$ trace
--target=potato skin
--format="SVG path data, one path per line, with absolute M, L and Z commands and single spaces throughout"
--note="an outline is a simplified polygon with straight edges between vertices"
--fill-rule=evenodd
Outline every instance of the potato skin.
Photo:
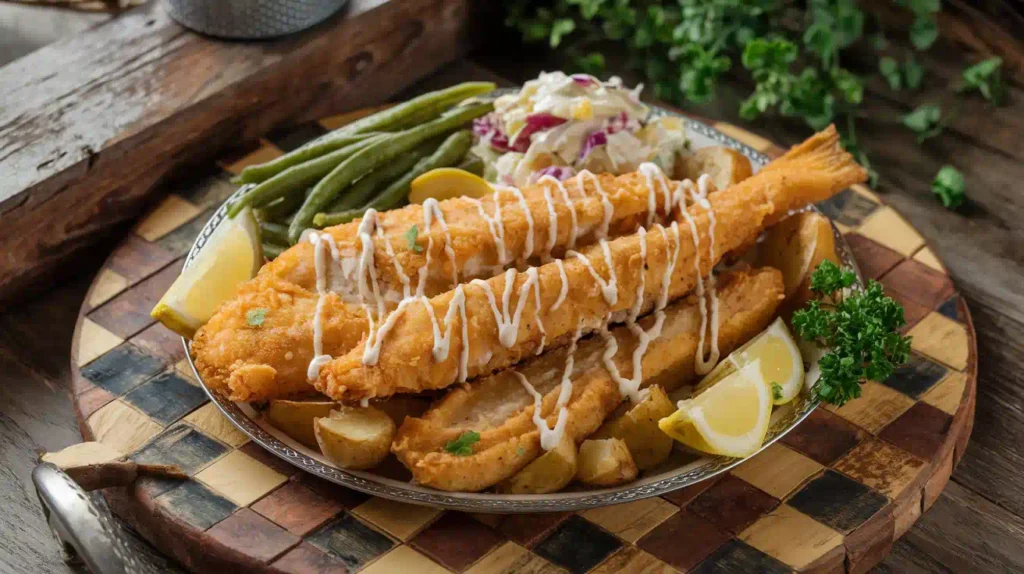
M 827 260 L 839 264 L 832 227 L 828 219 L 814 212 L 802 212 L 793 215 L 767 230 L 764 239 L 758 246 L 756 261 L 758 265 L 772 267 L 782 270 L 785 288 L 785 299 L 779 314 L 788 319 L 794 310 L 802 308 L 810 297 L 810 276 L 822 261 Z
M 496 492 L 510 494 L 545 494 L 559 491 L 571 482 L 577 471 L 577 448 L 572 438 L 567 434 L 563 434 L 562 438 L 557 446 L 534 460 L 521 470 L 507 479 L 495 486 Z
M 312 449 L 319 449 L 314 430 L 314 419 L 327 416 L 331 410 L 338 407 L 338 403 L 331 401 L 310 401 L 272 400 L 264 414 L 268 422 L 298 442 Z
M 678 180 L 689 179 L 695 182 L 701 175 L 706 173 L 711 177 L 716 189 L 721 190 L 744 180 L 752 175 L 752 167 L 748 158 L 741 153 L 725 146 L 711 146 L 695 150 L 692 154 L 678 155 L 673 177 Z
M 591 439 L 584 441 L 580 447 L 578 455 L 578 466 L 576 478 L 585 484 L 595 486 L 613 486 L 632 481 L 636 478 L 638 471 L 627 446 L 623 440 L 615 438 L 608 439 Z
M 387 414 L 373 407 L 345 407 L 330 412 L 328 416 L 315 419 L 314 428 L 316 439 L 324 455 L 340 468 L 361 470 L 374 467 L 384 460 L 390 452 L 390 446 L 396 431 L 395 424 Z
M 617 438 L 625 442 L 638 470 L 644 470 L 656 466 L 668 457 L 673 446 L 673 440 L 658 427 L 659 420 L 672 414 L 675 410 L 675 406 L 660 386 L 654 385 L 649 388 L 649 395 L 640 403 L 619 416 L 605 422 L 591 438 L 598 439 Z

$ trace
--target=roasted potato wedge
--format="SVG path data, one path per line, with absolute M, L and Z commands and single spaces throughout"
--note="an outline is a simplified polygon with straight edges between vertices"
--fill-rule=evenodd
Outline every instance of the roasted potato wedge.
M 838 264 L 832 227 L 827 218 L 814 212 L 800 212 L 789 217 L 767 230 L 763 241 L 759 244 L 756 258 L 758 265 L 778 268 L 783 274 L 785 302 L 780 310 L 781 315 L 788 318 L 792 311 L 805 305 L 810 295 L 810 275 L 823 260 L 828 260 Z
M 648 396 L 639 404 L 632 407 L 620 416 L 608 420 L 590 437 L 596 439 L 618 438 L 625 442 L 638 470 L 644 470 L 655 466 L 668 457 L 673 445 L 673 440 L 658 427 L 658 420 L 670 415 L 677 409 L 660 386 L 651 386 Z
M 721 190 L 740 182 L 752 175 L 752 167 L 746 156 L 736 150 L 722 146 L 713 146 L 699 149 L 693 152 L 679 155 L 676 162 L 673 177 L 678 180 L 689 179 L 695 181 L 703 174 L 709 174 L 716 190 Z
M 556 492 L 565 487 L 576 476 L 577 466 L 577 446 L 569 434 L 563 434 L 561 441 L 554 449 L 546 452 L 515 474 L 495 486 L 496 492 L 511 494 L 542 494 Z
M 374 467 L 387 457 L 396 429 L 394 422 L 385 412 L 372 407 L 354 407 L 344 406 L 330 412 L 327 417 L 317 418 L 314 425 L 316 439 L 324 455 L 339 467 L 349 469 L 365 469 Z
M 273 425 L 300 443 L 312 449 L 317 449 L 318 445 L 314 432 L 314 419 L 327 416 L 331 410 L 338 407 L 338 403 L 329 401 L 308 401 L 272 400 L 264 414 L 265 418 Z
M 579 450 L 576 478 L 585 484 L 595 486 L 612 486 L 632 481 L 636 478 L 638 471 L 625 441 L 617 438 L 607 439 L 589 439 L 583 442 Z

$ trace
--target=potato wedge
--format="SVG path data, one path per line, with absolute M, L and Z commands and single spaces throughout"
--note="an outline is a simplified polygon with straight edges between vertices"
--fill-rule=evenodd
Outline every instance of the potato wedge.
M 639 404 L 632 407 L 620 416 L 608 420 L 590 437 L 596 439 L 618 438 L 625 442 L 638 470 L 645 470 L 658 464 L 668 457 L 673 445 L 673 440 L 658 427 L 659 420 L 670 415 L 677 409 L 660 386 L 656 385 L 649 388 L 650 394 Z
M 638 471 L 625 441 L 615 438 L 608 439 L 589 439 L 583 442 L 579 450 L 578 456 L 576 478 L 585 484 L 596 486 L 612 486 L 632 481 L 636 478 Z
M 495 486 L 496 492 L 511 494 L 542 494 L 556 492 L 565 487 L 576 476 L 577 466 L 577 446 L 569 434 L 563 434 L 562 438 L 558 445 L 553 449 L 544 453 L 518 472 Z
M 748 158 L 738 151 L 724 146 L 713 146 L 699 149 L 691 153 L 678 156 L 673 175 L 676 180 L 689 179 L 695 181 L 703 174 L 708 174 L 716 189 L 721 190 L 740 182 L 752 175 L 752 168 Z
M 810 296 L 810 276 L 819 264 L 826 259 L 838 264 L 832 227 L 827 218 L 814 212 L 802 212 L 793 215 L 767 230 L 763 241 L 758 246 L 757 265 L 778 268 L 783 274 L 785 302 L 780 310 L 781 315 L 788 318 L 794 310 L 803 307 Z
M 367 469 L 375 466 L 387 457 L 396 429 L 394 422 L 385 412 L 372 407 L 355 407 L 343 406 L 335 410 L 331 410 L 327 417 L 317 418 L 314 425 L 316 439 L 324 455 L 339 467 L 349 469 Z
M 327 416 L 331 410 L 338 407 L 338 403 L 330 401 L 310 401 L 272 400 L 264 414 L 268 422 L 298 442 L 314 450 L 319 448 L 314 432 L 314 419 Z

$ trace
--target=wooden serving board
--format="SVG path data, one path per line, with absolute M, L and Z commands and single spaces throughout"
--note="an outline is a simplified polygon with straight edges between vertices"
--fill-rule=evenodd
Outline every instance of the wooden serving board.
M 324 572 L 348 569 L 369 572 L 489 572 L 530 571 L 615 572 L 844 570 L 863 573 L 877 563 L 938 497 L 964 451 L 973 423 L 977 364 L 975 336 L 968 309 L 941 264 L 920 234 L 868 189 L 855 186 L 819 206 L 844 232 L 866 277 L 879 280 L 904 307 L 914 350 L 910 363 L 884 383 L 867 382 L 861 398 L 841 408 L 820 408 L 778 443 L 726 475 L 664 496 L 572 514 L 474 515 L 403 504 L 364 495 L 301 472 L 251 442 L 219 413 L 193 378 L 179 337 L 152 321 L 148 312 L 179 272 L 186 249 L 218 204 L 235 189 L 227 179 L 246 165 L 272 158 L 351 118 L 331 118 L 268 137 L 259 148 L 221 162 L 217 169 L 178 187 L 127 236 L 99 272 L 82 307 L 72 349 L 75 403 L 83 437 L 113 446 L 141 462 L 179 464 L 191 478 L 187 482 L 144 480 L 131 487 L 105 491 L 113 510 L 158 547 L 192 570 Z M 772 156 L 782 152 L 766 140 L 729 124 L 714 127 Z

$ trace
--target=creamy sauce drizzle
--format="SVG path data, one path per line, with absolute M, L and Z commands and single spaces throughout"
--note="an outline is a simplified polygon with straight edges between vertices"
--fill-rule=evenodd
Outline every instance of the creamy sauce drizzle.
M 462 343 L 457 377 L 461 383 L 467 379 L 469 347 L 465 288 L 461 286 L 449 229 L 436 199 L 427 199 L 423 205 L 423 222 L 428 241 L 424 265 L 419 269 L 417 289 L 413 296 L 410 281 L 382 230 L 376 210 L 368 210 L 357 232 L 362 249 L 358 262 L 358 293 L 370 325 L 362 363 L 369 365 L 377 364 L 383 340 L 408 305 L 420 301 L 431 318 L 434 341 L 431 354 L 436 362 L 449 357 L 456 313 L 461 321 Z M 638 168 L 645 177 L 649 190 L 647 227 L 653 226 L 657 215 L 656 179 L 664 194 L 665 214 L 669 215 L 677 205 L 690 228 L 694 244 L 701 329 L 695 368 L 702 375 L 718 362 L 718 303 L 714 274 L 709 275 L 707 289 L 700 271 L 700 239 L 696 223 L 686 210 L 686 193 L 709 214 L 710 261 L 715 259 L 715 215 L 707 198 L 709 178 L 701 175 L 696 186 L 687 179 L 672 191 L 659 167 L 646 162 Z M 647 331 L 636 322 L 644 304 L 648 250 L 646 227 L 637 231 L 642 262 L 635 300 L 625 319 L 638 344 L 632 354 L 633 377 L 622 378 L 613 359 L 618 350 L 618 342 L 608 329 L 611 313 L 600 330 L 607 344 L 601 360 L 618 385 L 621 396 L 639 404 L 648 394 L 642 389 L 642 360 L 650 344 L 662 334 L 669 288 L 681 246 L 679 226 L 674 220 L 668 228 L 658 225 L 665 247 L 666 264 L 656 302 L 654 325 Z M 581 260 L 601 290 L 607 305 L 614 306 L 618 300 L 618 284 L 607 236 L 615 208 L 597 177 L 585 169 L 575 177 L 580 193 L 585 196 L 584 177 L 592 178 L 604 210 L 602 223 L 596 234 L 608 271 L 608 280 L 601 277 L 587 257 L 573 250 L 578 234 L 578 216 L 564 184 L 547 175 L 540 182 L 554 183 L 570 213 L 571 227 L 566 255 Z M 508 349 L 518 341 L 519 327 L 529 293 L 533 289 L 535 319 L 542 336 L 536 355 L 543 353 L 547 337 L 540 314 L 540 283 L 537 269 L 531 266 L 526 272 L 526 281 L 520 286 L 515 310 L 510 310 L 517 270 L 507 269 L 500 310 L 491 285 L 476 278 L 470 283 L 479 286 L 487 296 L 497 326 L 499 342 Z M 556 407 L 560 411 L 555 425 L 550 429 L 541 414 L 542 396 L 519 371 L 512 372 L 534 399 L 533 421 L 540 432 L 541 448 L 554 449 L 564 435 L 568 414 L 566 407 L 572 395 L 574 357 L 583 324 L 578 324 L 566 356 Z M 326 300 L 328 255 L 338 262 L 338 248 L 330 234 L 313 232 L 307 237 L 314 247 L 318 300 L 313 323 L 315 355 L 306 374 L 312 381 L 331 357 L 323 353 L 323 310 Z M 454 292 L 445 315 L 443 329 L 429 300 L 424 294 L 434 242 L 430 229 L 436 220 L 445 237 L 444 250 L 450 260 Z M 511 262 L 504 240 L 505 234 L 499 194 L 508 191 L 516 197 L 527 224 L 523 259 L 528 259 L 534 252 L 534 220 L 523 193 L 515 187 L 495 186 L 493 216 L 488 216 L 481 201 L 469 199 L 488 224 L 501 268 Z M 393 312 L 385 318 L 386 310 L 380 292 L 374 258 L 373 234 L 380 238 L 403 286 L 403 298 Z M 542 259 L 548 261 L 557 242 L 558 218 L 550 189 L 545 185 L 543 191 L 549 217 L 548 239 Z M 562 282 L 558 297 L 549 310 L 558 310 L 568 295 L 568 280 L 562 260 L 554 260 Z M 709 313 L 710 317 L 710 356 L 705 360 L 704 351 Z M 704 294 L 710 293 L 710 311 Z M 368 398 L 359 403 L 367 407 Z
M 597 233 L 596 237 L 599 239 L 607 238 L 611 220 L 614 212 L 614 207 L 596 175 L 587 170 L 583 170 L 576 175 L 576 184 L 580 191 L 581 195 L 585 195 L 584 177 L 588 175 L 593 182 L 601 200 L 604 212 L 602 224 Z
M 568 251 L 566 255 L 575 257 L 584 263 L 591 275 L 598 284 L 601 290 L 603 297 L 608 305 L 615 305 L 618 299 L 617 280 L 614 266 L 607 240 L 602 239 L 598 242 L 602 248 L 609 276 L 607 281 L 599 275 L 590 260 L 582 254 L 575 251 Z
M 475 278 L 470 284 L 479 286 L 487 296 L 498 328 L 499 340 L 503 347 L 510 348 L 517 342 L 520 322 L 527 300 L 527 295 L 530 288 L 535 288 L 539 282 L 536 268 L 531 267 L 526 272 L 527 280 L 520 286 L 517 304 L 514 312 L 510 313 L 511 298 L 517 273 L 516 269 L 508 269 L 505 274 L 505 284 L 502 299 L 502 306 L 499 310 L 494 292 L 491 286 L 488 282 Z

